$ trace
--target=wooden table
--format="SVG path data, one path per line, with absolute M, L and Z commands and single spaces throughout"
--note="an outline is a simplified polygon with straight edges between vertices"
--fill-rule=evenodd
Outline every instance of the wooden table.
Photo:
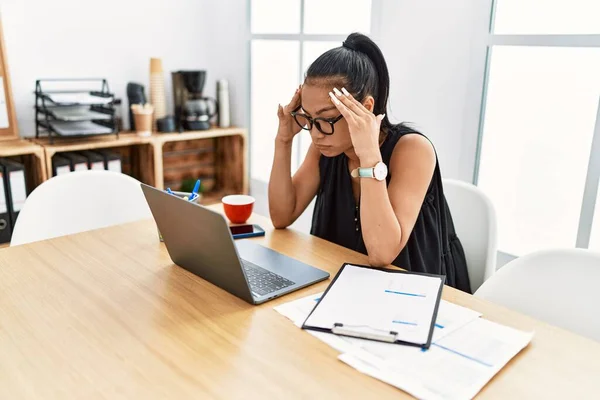
M 153 220 L 134 223 L 0 250 L 0 399 L 226 399 L 351 398 L 376 399 L 409 397 L 404 392 L 362 374 L 337 360 L 336 351 L 297 327 L 272 309 L 275 305 L 324 290 L 328 281 L 310 287 L 259 306 L 252 306 L 172 264 L 164 246 L 159 241 Z M 536 334 L 531 344 L 507 365 L 480 393 L 481 398 L 515 399 L 586 398 L 598 396 L 600 389 L 600 344 L 499 307 L 447 287 L 443 298 L 482 312 L 485 318 L 524 330 L 535 330 Z M 268 220 L 255 216 L 253 220 L 268 228 L 266 237 L 252 240 L 329 271 L 333 276 L 343 262 L 366 263 L 366 257 L 316 238 L 290 230 L 273 231 Z

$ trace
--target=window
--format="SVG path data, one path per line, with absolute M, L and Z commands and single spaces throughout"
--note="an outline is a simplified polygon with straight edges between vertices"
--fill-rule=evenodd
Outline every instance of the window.
M 285 105 L 290 101 L 295 89 L 302 81 L 307 68 L 319 55 L 331 48 L 339 46 L 348 34 L 354 31 L 370 34 L 372 0 L 251 0 L 250 5 L 251 35 L 251 151 L 251 179 L 267 182 L 269 178 L 273 158 L 274 140 L 279 122 L 276 113 L 278 104 Z M 310 135 L 305 131 L 301 131 L 294 143 L 292 162 L 292 171 L 296 170 L 303 159 L 310 145 Z
M 596 215 L 595 230 L 592 235 L 592 222 L 598 196 L 598 179 L 600 175 L 600 142 L 599 114 L 600 86 L 600 27 L 597 17 L 600 13 L 600 3 L 596 0 L 496 0 L 489 39 L 486 89 L 482 111 L 478 170 L 475 174 L 475 181 L 491 198 L 498 214 L 499 250 L 517 256 L 545 248 L 560 247 L 589 247 L 591 238 L 600 244 L 600 223 L 600 216 Z

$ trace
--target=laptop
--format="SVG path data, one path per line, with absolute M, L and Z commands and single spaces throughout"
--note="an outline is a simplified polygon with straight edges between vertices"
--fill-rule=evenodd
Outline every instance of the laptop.
M 259 304 L 329 278 L 329 273 L 303 263 L 260 245 L 249 239 L 234 240 L 225 217 L 219 213 L 202 206 L 141 183 L 142 190 L 172 261 L 177 265 L 252 304 Z

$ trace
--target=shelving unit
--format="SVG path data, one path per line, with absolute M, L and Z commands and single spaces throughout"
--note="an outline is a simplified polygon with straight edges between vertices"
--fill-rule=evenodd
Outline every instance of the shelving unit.
M 118 138 L 107 136 L 102 136 L 76 139 L 64 140 L 52 143 L 51 138 L 32 139 L 32 142 L 42 147 L 45 154 L 44 159 L 45 167 L 49 177 L 52 175 L 52 157 L 58 153 L 100 149 L 112 149 L 131 161 L 128 164 L 123 166 L 123 172 L 128 174 L 145 183 L 151 184 L 153 177 L 153 172 L 142 166 L 137 160 L 142 158 L 141 154 L 150 151 L 152 137 L 140 137 L 133 133 L 121 133 Z
M 212 204 L 220 201 L 221 197 L 228 194 L 248 193 L 247 138 L 247 130 L 240 128 L 215 128 L 202 131 L 185 131 L 181 133 L 154 134 L 149 137 L 141 137 L 134 133 L 120 133 L 118 138 L 106 136 L 64 140 L 52 143 L 50 138 L 32 139 L 32 143 L 42 148 L 44 167 L 50 177 L 52 169 L 52 157 L 57 153 L 87 150 L 108 149 L 119 153 L 126 161 L 122 168 L 124 172 L 145 183 L 161 189 L 168 187 L 176 191 L 185 179 L 202 179 L 202 204 Z
M 43 147 L 28 140 L 22 139 L 13 139 L 11 140 L 4 140 L 0 141 L 0 157 L 4 157 L 12 159 L 25 165 L 26 173 L 27 192 L 30 193 L 36 187 L 43 182 L 48 179 L 46 164 L 46 159 L 45 152 Z
M 212 201 L 215 196 L 219 200 L 223 195 L 239 193 L 248 193 L 247 140 L 247 133 L 244 129 L 236 128 L 217 128 L 209 130 L 153 135 L 154 152 L 153 157 L 155 165 L 162 166 L 154 169 L 156 187 L 163 190 L 166 184 L 173 186 L 186 176 L 203 178 L 203 189 L 206 193 L 203 197 L 203 202 Z

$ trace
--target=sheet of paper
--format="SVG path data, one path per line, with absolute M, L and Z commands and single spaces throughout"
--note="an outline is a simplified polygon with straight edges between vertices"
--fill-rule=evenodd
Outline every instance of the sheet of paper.
M 434 330 L 432 342 L 435 342 L 472 321 L 480 317 L 483 314 L 465 307 L 460 306 L 450 302 L 442 300 L 440 304 Z
M 307 317 L 319 300 L 323 293 L 322 292 L 279 305 L 273 308 L 278 312 L 292 321 L 297 327 L 301 327 Z M 341 352 L 351 351 L 353 344 L 354 346 L 353 339 L 328 333 L 315 331 L 307 331 L 312 335 L 337 350 Z
M 360 371 L 401 389 L 419 398 L 428 399 L 472 399 L 499 370 L 531 341 L 533 333 L 520 331 L 479 318 L 447 335 L 438 342 L 434 343 L 429 350 L 423 351 L 405 346 L 390 352 L 373 351 L 375 347 L 371 345 L 366 348 L 347 352 L 338 358 Z M 391 345 L 382 343 L 383 347 Z
M 444 300 L 441 300 L 433 335 L 433 342 L 437 340 L 481 316 L 481 313 L 475 311 Z M 289 302 L 274 307 L 275 310 L 289 319 L 300 328 L 305 320 L 319 300 L 323 293 L 321 292 Z M 371 343 L 371 341 L 349 338 L 343 338 L 358 345 Z M 337 335 L 325 334 L 325 337 Z M 313 333 L 313 331 L 308 332 Z
M 323 292 L 304 297 L 290 302 L 284 303 L 274 307 L 275 310 L 289 319 L 297 326 L 300 327 L 308 315 L 312 310 L 319 300 L 323 293 Z
M 347 337 L 322 332 L 306 331 L 341 352 L 340 360 L 364 373 L 407 392 L 419 398 L 430 399 L 461 399 L 474 397 L 501 368 L 525 347 L 531 340 L 533 333 L 523 332 L 480 318 L 481 313 L 441 300 L 434 335 L 435 340 L 429 350 L 423 352 L 420 348 Z M 296 326 L 300 327 L 323 293 L 319 293 L 274 307 L 275 310 L 290 319 Z
M 53 102 L 61 104 L 79 104 L 83 105 L 98 104 L 107 104 L 111 102 L 113 98 L 107 97 L 94 96 L 88 93 L 53 93 L 48 95 L 48 96 Z
M 426 343 L 428 337 L 441 283 L 441 278 L 420 275 L 399 273 L 390 273 L 375 269 L 364 268 L 347 265 L 314 311 L 304 323 L 310 326 L 331 329 L 335 323 L 341 323 L 346 328 L 368 332 L 387 333 L 392 331 L 397 333 L 396 339 L 419 344 Z
M 98 134 L 107 134 L 112 132 L 111 128 L 101 125 L 95 123 L 91 121 L 75 121 L 71 122 L 59 121 L 51 121 L 50 124 L 55 131 L 64 136 L 75 135 Z
M 113 117 L 109 114 L 102 113 L 91 110 L 89 106 L 72 106 L 68 107 L 57 107 L 52 109 L 52 112 L 56 118 L 63 120 L 74 121 L 83 121 L 92 119 L 97 120 L 109 120 Z

